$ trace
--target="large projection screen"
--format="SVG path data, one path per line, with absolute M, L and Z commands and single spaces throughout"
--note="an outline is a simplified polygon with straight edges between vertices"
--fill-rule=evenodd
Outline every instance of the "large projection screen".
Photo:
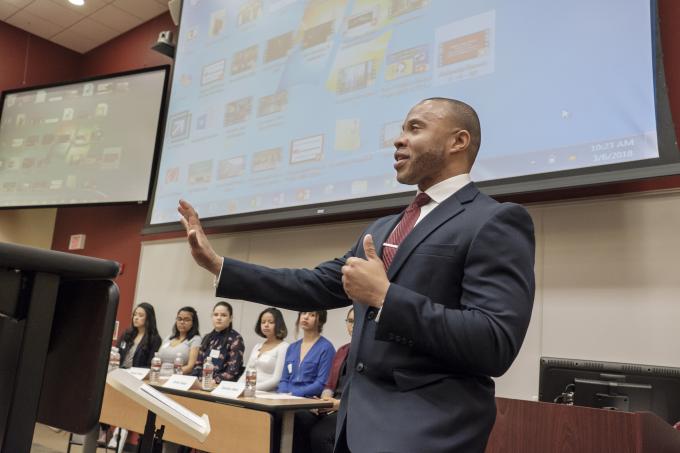
M 0 104 L 0 208 L 5 208 L 141 202 L 148 200 L 156 150 L 159 146 L 165 94 L 167 90 L 168 65 L 62 84 L 3 91 Z
M 161 163 L 147 230 L 177 222 L 177 199 L 191 200 L 208 224 L 258 223 L 294 217 L 310 217 L 400 205 L 415 188 L 397 184 L 393 167 L 394 140 L 410 107 L 425 97 L 451 97 L 467 102 L 478 111 L 482 125 L 482 145 L 472 176 L 490 194 L 515 193 L 667 174 L 678 169 L 678 159 L 659 58 L 656 2 L 648 0 L 516 0 L 312 0 L 184 1 Z

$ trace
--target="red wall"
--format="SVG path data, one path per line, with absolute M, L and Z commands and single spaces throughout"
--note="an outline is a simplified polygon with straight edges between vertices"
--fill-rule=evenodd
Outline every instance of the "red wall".
M 85 249 L 71 253 L 112 260 L 122 263 L 124 267 L 123 272 L 116 280 L 120 293 L 118 312 L 117 318 L 120 322 L 120 329 L 126 328 L 130 324 L 130 320 L 141 248 L 141 237 L 140 233 L 145 221 L 147 209 L 147 205 L 125 205 L 86 207 L 58 208 L 56 217 L 52 245 L 53 250 L 68 252 L 69 237 L 74 234 L 86 234 Z
M 680 25 L 680 3 L 676 0 L 659 0 L 659 6 L 661 39 L 664 58 L 665 72 L 672 114 L 674 119 L 676 137 L 680 137 Z
M 170 15 L 166 13 L 139 26 L 83 55 L 80 67 L 80 77 L 87 77 L 172 63 L 171 59 L 151 49 L 152 45 L 156 43 L 159 33 L 165 30 L 171 30 L 176 35 L 176 27 L 172 22 Z
M 79 73 L 79 63 L 82 56 L 76 52 L 70 50 L 19 29 L 0 21 L 0 91 L 28 86 L 55 83 L 76 79 Z

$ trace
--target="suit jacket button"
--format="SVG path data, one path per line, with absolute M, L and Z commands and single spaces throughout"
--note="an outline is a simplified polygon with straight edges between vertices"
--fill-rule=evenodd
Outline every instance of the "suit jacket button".
M 371 308 L 368 312 L 367 317 L 369 320 L 373 320 L 376 316 L 376 312 L 375 310 Z
M 359 362 L 356 366 L 356 371 L 360 373 L 362 373 L 364 371 L 365 367 L 365 365 L 361 362 Z

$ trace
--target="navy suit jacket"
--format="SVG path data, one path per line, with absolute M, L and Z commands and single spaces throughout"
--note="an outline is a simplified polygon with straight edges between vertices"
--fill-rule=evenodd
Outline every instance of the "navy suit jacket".
M 471 182 L 448 198 L 425 217 L 402 242 L 388 271 L 390 285 L 378 323 L 375 309 L 355 303 L 355 322 L 348 361 L 349 374 L 338 416 L 338 432 L 344 428 L 348 445 L 353 453 L 401 452 L 406 453 L 483 452 L 496 415 L 493 377 L 503 375 L 518 353 L 529 324 L 534 294 L 534 233 L 531 218 L 522 206 L 509 203 L 500 204 L 482 193 Z M 323 263 L 314 269 L 271 269 L 226 258 L 216 293 L 221 296 L 248 300 L 300 311 L 337 308 L 351 304 L 342 287 L 341 268 L 348 256 L 365 257 L 362 236 L 344 257 Z M 399 221 L 399 214 L 379 219 L 364 232 L 372 234 L 379 256 L 382 244 Z

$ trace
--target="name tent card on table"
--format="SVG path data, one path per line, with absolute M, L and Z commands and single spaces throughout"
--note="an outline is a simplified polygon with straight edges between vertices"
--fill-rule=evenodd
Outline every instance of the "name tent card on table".
M 195 376 L 179 375 L 181 374 L 175 374 L 170 376 L 163 386 L 164 388 L 168 388 L 177 390 L 188 391 L 193 386 L 197 379 Z
M 211 394 L 221 398 L 234 399 L 238 398 L 243 392 L 245 388 L 245 383 L 241 382 L 221 381 L 217 388 L 212 391 Z
M 151 369 L 145 368 L 131 367 L 133 368 L 124 369 L 124 371 L 139 380 L 144 380 L 149 373 Z

